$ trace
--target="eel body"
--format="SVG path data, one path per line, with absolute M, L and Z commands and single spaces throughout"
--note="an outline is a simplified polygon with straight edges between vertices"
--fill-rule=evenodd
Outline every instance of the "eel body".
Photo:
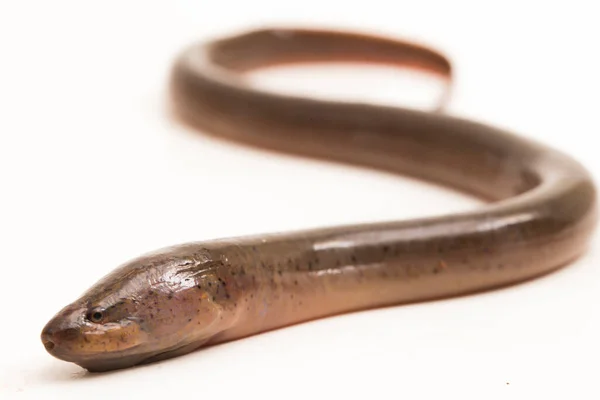
M 554 149 L 487 125 L 434 112 L 354 102 L 329 101 L 273 93 L 252 87 L 243 80 L 244 73 L 258 68 L 289 63 L 344 61 L 378 63 L 419 69 L 451 81 L 451 63 L 440 53 L 419 45 L 381 37 L 346 32 L 294 29 L 262 29 L 201 43 L 188 47 L 174 63 L 171 85 L 176 112 L 206 132 L 251 145 L 418 177 L 484 198 L 489 203 L 472 211 L 432 218 L 360 224 L 176 245 L 139 257 L 114 270 L 50 320 L 42 332 L 42 341 L 50 354 L 93 371 L 119 369 L 181 355 L 202 347 L 334 314 L 467 294 L 501 287 L 538 277 L 569 263 L 584 251 L 596 224 L 596 190 L 589 173 L 578 162 Z

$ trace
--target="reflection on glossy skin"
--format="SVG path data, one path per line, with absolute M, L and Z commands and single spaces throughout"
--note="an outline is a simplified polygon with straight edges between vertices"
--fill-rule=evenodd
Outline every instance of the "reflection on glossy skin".
M 596 221 L 596 190 L 585 168 L 560 152 L 485 125 L 436 113 L 356 103 L 340 103 L 279 95 L 247 87 L 238 75 L 255 68 L 276 64 L 309 61 L 352 61 L 375 62 L 420 68 L 450 81 L 451 65 L 441 54 L 415 45 L 380 38 L 335 32 L 278 29 L 257 31 L 190 47 L 175 63 L 172 80 L 173 103 L 180 117 L 202 130 L 235 141 L 291 153 L 366 166 L 427 179 L 490 200 L 490 204 L 468 213 L 425 219 L 335 227 L 296 232 L 193 243 L 157 251 L 127 263 L 94 285 L 79 299 L 59 312 L 42 331 L 42 341 L 50 354 L 93 371 L 118 369 L 184 354 L 202 346 L 222 342 L 329 315 L 377 307 L 472 293 L 516 283 L 548 273 L 573 260 L 585 250 Z M 198 210 L 226 214 L 226 210 Z

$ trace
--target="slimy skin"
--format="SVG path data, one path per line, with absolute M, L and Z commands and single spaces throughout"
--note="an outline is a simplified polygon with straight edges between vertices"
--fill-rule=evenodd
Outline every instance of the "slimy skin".
M 181 117 L 210 134 L 264 148 L 410 175 L 454 188 L 488 200 L 488 204 L 473 211 L 439 217 L 333 227 L 184 244 L 144 255 L 117 268 L 60 312 L 43 328 L 42 341 L 51 355 L 95 372 L 119 369 L 189 353 L 195 349 L 318 318 L 360 310 L 468 294 L 514 284 L 546 274 L 572 261 L 584 251 L 596 224 L 596 191 L 589 174 L 578 162 L 553 149 L 490 126 L 437 113 L 370 104 L 328 101 L 283 95 L 254 88 L 245 83 L 242 73 L 261 67 L 287 63 L 337 61 L 382 63 L 421 69 L 450 81 L 451 65 L 440 53 L 416 45 L 383 38 L 342 32 L 280 29 L 255 31 L 192 46 L 183 52 L 174 65 L 171 84 L 174 108 Z

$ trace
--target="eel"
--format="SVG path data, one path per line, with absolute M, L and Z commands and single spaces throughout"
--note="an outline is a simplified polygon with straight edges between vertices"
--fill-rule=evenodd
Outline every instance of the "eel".
M 171 99 L 175 113 L 201 130 L 225 139 L 282 152 L 412 176 L 480 197 L 486 202 L 475 210 L 433 217 L 340 226 L 219 239 L 170 246 L 138 257 L 112 271 L 52 318 L 43 329 L 41 338 L 46 350 L 53 356 L 95 372 L 125 368 L 186 354 L 196 349 L 311 320 L 349 312 L 471 294 L 523 282 L 551 272 L 573 261 L 586 250 L 596 225 L 596 189 L 590 173 L 577 160 L 542 144 L 479 122 L 447 115 L 439 110 L 420 110 L 355 101 L 327 100 L 278 93 L 254 87 L 244 79 L 246 73 L 265 67 L 313 62 L 352 62 L 382 64 L 419 70 L 439 77 L 451 87 L 452 65 L 446 56 L 428 47 L 389 37 L 348 31 L 284 28 L 248 30 L 189 45 L 176 59 L 170 77 Z

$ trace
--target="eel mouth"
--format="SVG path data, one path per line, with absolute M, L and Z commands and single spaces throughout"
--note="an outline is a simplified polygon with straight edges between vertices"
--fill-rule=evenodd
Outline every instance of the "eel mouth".
M 55 344 L 51 339 L 44 337 L 43 339 L 42 337 L 42 342 L 45 348 L 48 352 L 50 352 L 54 349 L 56 345 Z
M 150 364 L 163 361 L 172 358 L 184 355 L 195 351 L 204 346 L 210 339 L 210 337 L 205 339 L 185 344 L 181 344 L 168 348 L 155 351 L 150 351 L 138 354 L 127 356 L 113 357 L 101 359 L 83 359 L 75 363 L 80 366 L 93 373 L 105 372 Z

